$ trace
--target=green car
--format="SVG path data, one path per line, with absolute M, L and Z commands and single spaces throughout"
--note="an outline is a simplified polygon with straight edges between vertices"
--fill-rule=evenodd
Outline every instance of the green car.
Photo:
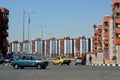
M 49 61 L 48 60 L 44 60 L 38 59 L 39 58 L 35 55 L 31 55 L 23 54 L 25 55 L 20 55 L 15 58 L 11 61 L 11 65 L 15 68 L 13 69 L 20 69 L 18 68 L 23 69 L 25 67 L 36 67 L 38 69 L 46 69 L 49 63 Z

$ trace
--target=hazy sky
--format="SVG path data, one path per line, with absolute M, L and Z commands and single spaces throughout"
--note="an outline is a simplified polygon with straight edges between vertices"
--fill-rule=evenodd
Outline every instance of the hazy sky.
M 4 7 L 8 9 L 9 9 L 10 13 L 9 18 L 9 28 L 8 33 L 9 31 L 9 35 L 8 39 L 11 41 L 18 40 L 18 41 L 22 41 L 23 39 L 23 11 L 25 11 L 29 13 L 33 12 L 35 13 L 31 15 L 30 34 L 30 39 L 34 39 L 40 37 L 41 37 L 41 31 L 42 31 L 40 26 L 44 27 L 43 32 L 44 39 L 47 39 L 51 37 L 62 38 L 66 36 L 68 36 L 72 38 L 75 38 L 81 36 L 92 37 L 93 35 L 93 25 L 96 24 L 102 23 L 104 15 L 111 15 L 112 11 L 111 7 L 112 1 L 113 0 L 0 0 L 0 7 Z M 25 38 L 27 41 L 28 37 L 28 17 L 26 14 L 25 19 Z M 47 26 L 45 27 L 43 26 Z

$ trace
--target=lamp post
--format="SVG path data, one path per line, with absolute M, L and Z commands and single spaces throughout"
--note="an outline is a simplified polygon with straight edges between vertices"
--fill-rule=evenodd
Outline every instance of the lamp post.
M 25 29 L 24 31 L 25 28 L 24 24 L 25 26 L 25 11 L 23 11 L 23 43 L 24 41 L 24 37 Z

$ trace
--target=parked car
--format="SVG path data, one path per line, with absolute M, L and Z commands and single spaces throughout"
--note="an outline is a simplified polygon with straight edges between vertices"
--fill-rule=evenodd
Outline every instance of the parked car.
M 26 54 L 18 56 L 11 61 L 11 65 L 16 69 L 22 68 L 21 69 L 25 67 L 36 67 L 38 69 L 46 69 L 49 63 L 49 61 L 48 60 L 44 60 L 38 59 L 39 58 L 35 55 L 24 55 Z
M 75 58 L 74 63 L 75 65 L 82 64 L 83 64 L 82 59 L 82 57 L 78 56 L 79 57 Z
M 64 56 L 58 56 L 57 58 L 53 60 L 53 64 L 56 65 L 57 64 L 61 64 L 61 65 L 65 64 L 69 65 L 71 63 L 71 59 Z
M 2 54 L 0 52 L 0 63 L 1 65 L 4 61 Z

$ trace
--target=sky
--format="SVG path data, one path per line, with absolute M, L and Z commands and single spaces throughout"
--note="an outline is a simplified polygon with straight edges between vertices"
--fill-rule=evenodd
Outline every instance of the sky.
M 76 38 L 82 36 L 91 37 L 94 35 L 93 32 L 93 25 L 95 25 L 102 24 L 102 23 L 104 16 L 109 15 L 111 15 L 112 11 L 112 6 L 111 8 L 112 0 L 0 0 L 0 7 L 4 7 L 8 9 L 10 13 L 9 16 L 9 31 L 8 29 L 9 35 L 8 40 L 11 41 L 16 41 L 14 40 L 22 41 L 23 39 L 23 11 L 25 11 L 27 13 L 34 13 L 30 15 L 30 31 L 29 36 L 30 40 L 34 40 L 36 38 L 41 38 L 42 36 L 42 30 L 43 32 L 43 39 L 47 39 L 53 37 L 58 38 L 62 38 L 68 36 L 72 38 Z M 28 38 L 28 14 L 25 14 L 25 36 L 25 40 L 29 39 Z M 43 31 L 42 29 L 43 27 Z

